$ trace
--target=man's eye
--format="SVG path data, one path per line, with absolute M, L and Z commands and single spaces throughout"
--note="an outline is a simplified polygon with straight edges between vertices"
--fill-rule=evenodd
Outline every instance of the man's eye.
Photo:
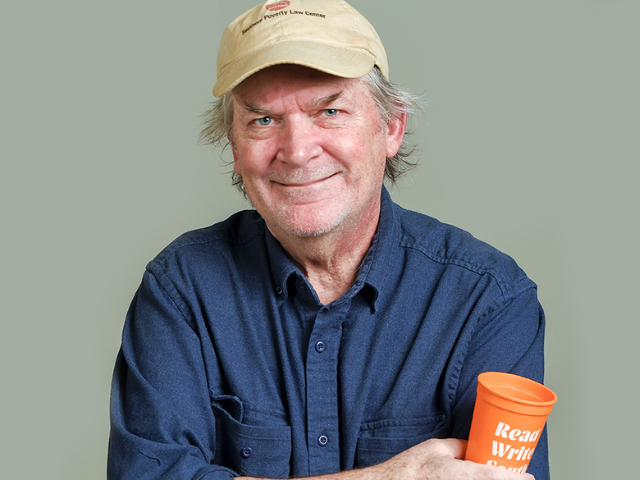
M 326 109 L 325 111 L 324 109 L 324 114 L 329 117 L 332 117 L 337 115 L 338 114 L 338 110 L 336 109 Z
M 259 125 L 263 126 L 267 126 L 271 124 L 273 120 L 272 119 L 271 117 L 263 117 L 256 120 Z

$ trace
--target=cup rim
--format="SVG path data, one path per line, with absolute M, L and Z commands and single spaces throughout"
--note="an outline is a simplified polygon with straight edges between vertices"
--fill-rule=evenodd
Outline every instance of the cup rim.
M 525 377 L 509 373 L 501 372 L 484 372 L 478 375 L 478 384 L 492 394 L 503 399 L 525 405 L 544 407 L 554 405 L 558 399 L 557 395 L 548 387 L 540 383 Z M 496 391 L 492 386 L 502 386 L 521 391 L 540 398 L 540 400 L 528 400 L 506 394 L 500 391 Z

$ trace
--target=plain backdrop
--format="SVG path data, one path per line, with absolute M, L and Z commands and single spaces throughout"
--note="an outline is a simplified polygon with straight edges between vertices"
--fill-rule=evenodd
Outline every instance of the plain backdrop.
M 105 477 L 110 379 L 126 311 L 147 262 L 181 232 L 210 224 L 248 206 L 229 184 L 227 154 L 197 145 L 200 116 L 212 99 L 217 45 L 224 26 L 254 4 L 254 0 L 172 2 L 157 0 L 95 2 L 75 0 L 18 2 L 9 0 L 0 7 L 0 206 L 1 210 L 0 289 L 0 477 L 8 479 L 100 479 Z M 638 248 L 640 244 L 638 176 L 640 1 L 559 0 L 381 1 L 353 0 L 353 4 L 376 26 L 389 54 L 392 80 L 426 97 L 426 112 L 413 123 L 413 140 L 420 144 L 421 167 L 391 191 L 397 203 L 457 225 L 513 256 L 535 282 L 548 317 L 546 382 L 560 397 L 549 421 L 551 471 L 554 479 L 634 478 L 638 441 Z

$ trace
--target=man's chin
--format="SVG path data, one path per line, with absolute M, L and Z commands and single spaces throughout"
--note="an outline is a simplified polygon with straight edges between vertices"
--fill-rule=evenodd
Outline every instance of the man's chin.
M 330 233 L 336 229 L 338 225 L 308 225 L 303 226 L 297 225 L 290 225 L 280 229 L 290 236 L 300 238 L 309 238 L 320 237 Z
M 331 233 L 339 229 L 349 212 L 345 211 L 339 213 L 321 215 L 320 212 L 314 212 L 317 214 L 306 218 L 300 218 L 296 215 L 284 216 L 279 219 L 274 219 L 276 224 L 276 231 L 291 237 L 300 238 L 317 238 Z M 272 225 L 270 228 L 273 231 Z

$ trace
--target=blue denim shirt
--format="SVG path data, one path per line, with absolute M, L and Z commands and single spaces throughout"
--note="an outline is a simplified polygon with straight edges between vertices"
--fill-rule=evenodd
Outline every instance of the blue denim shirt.
M 395 205 L 383 189 L 379 228 L 354 285 L 336 301 L 322 306 L 311 285 L 289 259 L 256 211 L 239 212 L 222 223 L 183 235 L 150 262 L 127 316 L 113 381 L 108 472 L 109 479 L 227 479 L 239 475 L 279 478 L 315 475 L 374 465 L 430 437 L 467 437 L 470 426 L 478 374 L 488 370 L 511 372 L 542 381 L 544 321 L 534 285 L 511 258 L 459 229 Z M 549 478 L 546 436 L 542 436 L 529 470 L 539 480 Z

